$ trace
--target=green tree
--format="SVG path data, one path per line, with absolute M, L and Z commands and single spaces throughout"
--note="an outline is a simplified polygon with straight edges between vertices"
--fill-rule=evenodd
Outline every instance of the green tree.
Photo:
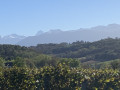
M 0 67 L 4 67 L 4 62 L 3 58 L 0 57 Z
M 23 58 L 19 57 L 17 57 L 14 62 L 14 65 L 18 67 L 25 67 L 26 66 L 25 61 Z
M 120 64 L 120 62 L 118 61 L 112 61 L 111 64 L 112 69 L 114 69 L 114 70 L 119 68 Z

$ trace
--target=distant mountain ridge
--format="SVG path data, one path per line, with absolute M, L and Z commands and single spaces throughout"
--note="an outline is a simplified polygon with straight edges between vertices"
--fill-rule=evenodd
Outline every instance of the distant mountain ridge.
M 16 35 L 12 34 L 14 35 L 9 35 L 2 38 L 1 36 L 0 38 L 0 44 L 15 44 L 23 46 L 34 46 L 38 44 L 51 43 L 59 43 L 64 42 L 71 43 L 77 41 L 81 41 L 81 40 L 85 41 L 89 41 L 91 42 L 103 39 L 109 37 L 113 38 L 117 37 L 120 38 L 120 25 L 118 24 L 110 24 L 106 26 L 98 26 L 90 28 L 82 28 L 75 30 L 63 31 L 59 29 L 53 30 L 47 31 L 49 32 L 38 31 L 36 35 L 34 36 L 28 36 L 28 37 Z
M 3 36 L 5 37 L 0 37 L 0 44 L 15 44 L 22 40 L 22 39 L 26 38 L 26 36 L 22 36 L 15 34 L 10 34 L 12 35 Z
M 81 40 L 85 41 L 89 41 L 91 42 L 95 41 L 109 37 L 113 38 L 117 37 L 120 38 L 120 25 L 118 24 L 110 24 L 106 26 L 100 26 L 89 28 L 84 28 L 86 29 L 82 28 L 77 30 L 64 31 L 60 30 L 53 30 L 49 31 L 37 36 L 31 36 L 24 39 L 17 43 L 17 44 L 25 46 L 34 46 L 38 44 L 49 43 L 57 43 L 66 42 L 71 43 L 77 41 L 81 41 Z

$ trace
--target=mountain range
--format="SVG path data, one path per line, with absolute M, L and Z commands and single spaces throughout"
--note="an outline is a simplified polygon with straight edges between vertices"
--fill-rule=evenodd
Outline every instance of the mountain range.
M 10 34 L 12 35 L 3 36 L 5 37 L 0 37 L 0 44 L 15 44 L 22 40 L 26 38 L 26 36 L 23 36 L 15 34 Z
M 106 26 L 98 26 L 90 28 L 82 28 L 75 30 L 73 30 L 63 31 L 59 29 L 53 30 L 51 30 L 47 32 L 40 31 L 34 36 L 29 36 L 27 37 L 14 34 L 2 37 L 0 37 L 0 44 L 15 44 L 23 46 L 34 46 L 38 44 L 51 43 L 59 43 L 66 42 L 71 43 L 77 41 L 81 41 L 81 40 L 85 41 L 89 41 L 91 42 L 106 38 L 110 37 L 113 38 L 117 37 L 120 38 L 120 25 L 118 24 L 110 24 Z

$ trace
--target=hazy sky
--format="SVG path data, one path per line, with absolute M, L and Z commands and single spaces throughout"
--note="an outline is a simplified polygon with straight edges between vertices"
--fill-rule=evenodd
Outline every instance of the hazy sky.
M 14 33 L 22 35 L 33 35 L 38 31 L 40 30 L 47 31 L 51 29 L 71 30 L 76 29 L 83 28 L 87 28 L 99 25 L 105 25 L 109 24 L 114 23 L 120 24 L 120 0 L 0 0 L 0 35 L 6 35 Z

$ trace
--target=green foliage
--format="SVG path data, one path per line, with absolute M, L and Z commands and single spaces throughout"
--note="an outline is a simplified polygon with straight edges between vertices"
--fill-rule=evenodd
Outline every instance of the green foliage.
M 33 75 L 29 69 L 25 68 L 27 69 L 21 68 L 13 67 L 15 68 L 4 69 L 0 72 L 2 73 L 0 76 L 0 89 L 3 90 L 21 90 L 25 89 L 29 90 L 33 88 L 35 86 L 33 84 L 35 83 Z
M 0 67 L 4 67 L 4 59 L 0 57 Z
M 55 66 L 57 65 L 58 61 L 58 59 L 54 57 L 42 54 L 39 55 L 33 58 L 32 58 L 31 62 L 32 60 L 33 62 L 34 63 L 36 67 L 41 67 L 50 65 Z
M 96 67 L 94 68 L 100 69 L 104 69 L 106 68 L 111 69 L 115 69 L 113 70 L 118 69 L 120 70 L 120 59 L 114 59 L 116 60 L 112 60 L 103 62 L 96 63 Z
M 3 59 L 1 66 L 4 66 L 4 62 L 6 66 L 6 63 L 10 63 L 10 64 L 12 67 L 14 63 L 15 64 L 20 67 L 25 66 L 32 68 L 37 67 L 37 68 L 45 66 L 49 66 L 50 65 L 55 66 L 60 62 L 64 62 L 68 65 L 72 67 L 79 67 L 80 65 L 80 63 L 88 63 L 83 65 L 85 66 L 83 67 L 91 67 L 98 68 L 103 67 L 105 66 L 111 68 L 111 67 L 114 68 L 113 66 L 117 66 L 118 65 L 113 65 L 112 67 L 112 64 L 107 66 L 106 65 L 108 64 L 103 65 L 97 64 L 96 63 L 108 61 L 115 60 L 120 58 L 120 50 L 119 52 L 120 46 L 120 39 L 116 38 L 117 39 L 107 38 L 108 39 L 99 40 L 101 41 L 91 42 L 92 43 L 88 42 L 80 41 L 74 42 L 70 44 L 66 43 L 55 44 L 49 43 L 51 44 L 40 44 L 36 46 L 28 47 L 23 47 L 16 45 L 0 45 L 0 57 L 4 58 Z M 66 60 L 64 59 L 63 61 L 63 58 L 66 58 Z M 19 57 L 20 59 L 16 58 Z M 95 64 L 93 63 L 94 61 L 95 63 Z M 47 54 L 49 55 L 44 55 Z M 118 68 L 120 68 L 119 66 Z M 43 53 L 45 54 L 42 54 Z
M 30 58 L 34 56 L 38 55 L 36 52 L 26 47 L 22 47 L 17 45 L 0 45 L 0 57 L 1 57 L 7 61 L 8 60 L 13 60 L 17 58 L 18 57 L 26 58 Z
M 120 88 L 120 72 L 117 70 L 107 69 L 103 70 L 101 69 L 97 70 L 91 69 L 83 69 L 71 68 L 67 66 L 64 64 L 59 64 L 55 67 L 51 66 L 46 66 L 39 69 L 20 68 L 16 67 L 8 68 L 0 68 L 0 89 L 3 90 L 119 90 Z
M 74 42 L 70 44 L 67 43 L 63 44 L 65 43 L 57 44 L 38 44 L 37 46 L 31 47 L 33 49 L 37 51 L 38 52 L 45 53 L 43 54 L 48 54 L 52 55 L 51 54 L 58 57 L 69 58 L 81 58 L 85 57 L 85 59 L 82 59 L 82 62 L 93 61 L 93 60 L 96 61 L 100 62 L 112 60 L 119 59 L 120 57 L 120 39 L 116 38 L 117 39 L 108 38 L 107 39 L 99 40 L 101 41 L 92 42 L 88 42 L 80 41 Z
M 17 57 L 14 61 L 14 66 L 21 67 L 25 67 L 26 63 L 25 65 L 25 60 L 19 57 Z
M 4 63 L 6 67 L 7 66 L 11 67 L 15 65 L 15 66 L 20 67 L 28 67 L 32 68 L 37 67 L 37 68 L 49 65 L 53 65 L 53 66 L 57 65 L 58 61 L 58 59 L 54 58 L 54 57 L 42 54 L 35 51 L 27 47 L 23 47 L 16 45 L 0 45 L 0 57 L 1 55 L 0 62 L 0 66 L 4 66 Z
M 79 67 L 80 65 L 80 60 L 76 59 L 68 58 L 60 58 L 60 61 L 59 62 L 67 65 L 71 67 Z
M 110 38 L 106 39 L 90 43 L 91 42 L 88 42 L 78 41 L 71 44 L 66 43 L 56 44 L 39 44 L 38 46 L 32 47 L 23 47 L 15 45 L 0 45 L 0 90 L 119 90 L 120 88 L 120 70 L 119 72 L 120 66 L 120 50 L 119 52 L 120 46 L 120 39 L 113 39 Z M 10 64 L 12 65 L 8 68 L 9 67 L 4 67 L 4 63 L 6 65 Z M 44 54 L 41 54 L 41 52 L 44 53 Z M 44 55 L 46 54 L 50 54 L 48 55 Z M 63 58 L 58 58 L 61 57 Z
M 115 69 L 113 70 L 120 68 L 120 60 L 118 61 L 112 61 L 111 64 L 112 69 Z

